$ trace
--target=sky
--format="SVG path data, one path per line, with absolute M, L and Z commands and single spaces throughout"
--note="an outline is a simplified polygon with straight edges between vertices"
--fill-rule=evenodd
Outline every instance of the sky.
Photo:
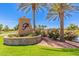
M 18 24 L 19 17 L 20 18 L 24 16 L 27 16 L 25 17 L 30 19 L 31 26 L 33 24 L 32 20 L 33 22 L 32 17 L 32 10 L 31 10 L 27 13 L 24 12 L 20 10 L 17 10 L 18 5 L 15 3 L 0 3 L 0 24 L 3 24 L 4 26 L 7 25 L 11 28 L 12 28 Z M 49 28 L 59 28 L 59 24 L 60 26 L 59 21 L 58 19 L 54 21 L 53 20 L 49 21 L 46 19 L 46 16 L 48 12 L 48 10 L 44 8 L 44 11 L 41 11 L 41 9 L 38 13 L 37 15 L 36 13 L 36 25 L 46 25 L 48 29 Z M 72 14 L 72 17 L 68 18 L 67 17 L 64 21 L 64 27 L 66 27 L 70 24 L 75 24 L 79 26 L 79 12 L 72 12 L 74 13 L 69 12 Z M 79 4 L 75 3 L 77 4 L 72 4 L 75 5 L 79 6 Z

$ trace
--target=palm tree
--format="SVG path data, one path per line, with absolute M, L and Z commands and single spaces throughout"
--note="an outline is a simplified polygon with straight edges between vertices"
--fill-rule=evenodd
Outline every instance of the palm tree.
M 33 22 L 33 23 L 34 31 L 36 27 L 35 20 L 35 14 L 38 13 L 39 10 L 41 9 L 43 12 L 43 7 L 46 7 L 47 4 L 45 3 L 23 3 L 19 4 L 19 5 L 18 9 L 22 9 L 21 10 L 26 12 L 26 13 L 32 9 Z
M 56 20 L 57 18 L 60 19 L 60 39 L 61 41 L 65 41 L 64 38 L 64 19 L 66 16 L 70 17 L 72 15 L 68 12 L 70 11 L 74 12 L 72 11 L 79 11 L 79 7 L 77 6 L 73 6 L 72 4 L 62 3 L 53 3 L 55 4 L 50 4 L 49 3 L 50 7 L 49 11 L 47 15 L 47 19 L 52 20 L 50 19 Z

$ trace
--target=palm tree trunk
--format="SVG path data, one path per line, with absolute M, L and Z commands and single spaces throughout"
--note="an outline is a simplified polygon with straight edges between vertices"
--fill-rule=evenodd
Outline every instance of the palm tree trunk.
M 61 3 L 60 8 L 61 6 L 59 14 L 60 20 L 60 41 L 65 41 L 64 38 L 64 12 L 62 4 Z
M 35 22 L 35 11 L 33 9 L 33 25 L 34 31 L 36 27 Z
M 35 3 L 32 3 L 32 7 L 33 15 L 33 24 L 34 32 L 36 27 L 35 22 L 35 10 L 36 8 Z

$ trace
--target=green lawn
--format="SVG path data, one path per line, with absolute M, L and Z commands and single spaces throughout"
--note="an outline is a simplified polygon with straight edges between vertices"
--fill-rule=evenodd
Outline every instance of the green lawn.
M 25 46 L 9 46 L 3 45 L 3 37 L 0 37 L 0 56 L 73 56 L 77 55 L 78 57 L 79 53 L 79 49 L 78 48 L 76 49 L 62 48 L 64 49 L 60 48 L 61 49 L 55 48 L 50 48 L 42 46 L 35 45 Z

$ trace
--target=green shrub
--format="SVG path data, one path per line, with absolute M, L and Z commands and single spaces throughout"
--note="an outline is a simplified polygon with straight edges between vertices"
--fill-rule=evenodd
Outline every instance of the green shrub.
M 2 34 L 1 31 L 0 34 Z
M 19 37 L 23 37 L 28 36 L 32 33 L 28 33 L 28 34 L 19 35 L 18 33 Z
M 35 36 L 42 34 L 40 33 L 42 32 L 38 29 L 39 30 L 35 30 L 32 34 Z
M 17 34 L 10 34 L 7 36 L 12 37 L 19 37 L 19 35 Z
M 53 37 L 53 32 L 52 31 L 48 31 L 48 37 L 51 38 Z
M 21 35 L 19 34 L 10 34 L 7 36 L 12 37 L 21 37 L 30 36 L 34 36 L 41 35 L 41 31 L 38 29 L 39 30 L 35 30 L 34 32 L 26 34 Z
M 77 37 L 77 33 L 76 35 L 74 31 L 69 31 L 65 33 L 64 36 L 65 39 L 68 40 L 72 41 L 73 40 Z
M 43 37 L 46 37 L 47 35 L 45 31 L 42 31 L 41 34 Z
M 51 31 L 48 31 L 48 34 L 49 38 L 53 38 L 53 39 L 57 40 L 58 37 L 59 39 L 59 32 L 56 28 L 56 31 L 55 29 Z

